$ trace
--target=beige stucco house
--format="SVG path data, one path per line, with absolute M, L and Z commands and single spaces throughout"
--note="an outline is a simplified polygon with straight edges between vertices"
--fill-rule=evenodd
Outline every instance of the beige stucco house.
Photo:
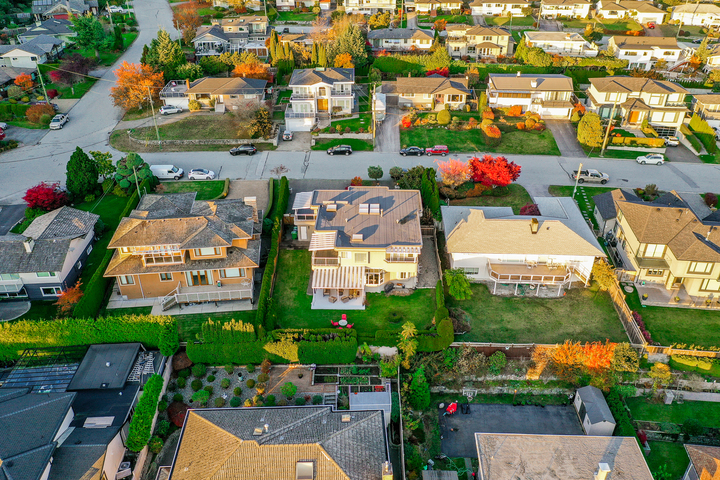
M 472 95 L 472 91 L 468 87 L 468 79 L 464 77 L 460 78 L 449 78 L 437 74 L 427 77 L 401 77 L 394 81 L 382 82 L 381 92 L 387 96 L 388 105 L 396 105 L 402 108 L 417 108 L 438 110 L 445 109 L 448 105 L 451 110 L 461 109 Z
M 498 27 L 475 26 L 459 25 L 449 25 L 446 29 L 447 32 L 446 43 L 448 51 L 453 58 L 468 57 L 475 60 L 486 58 L 495 58 L 499 56 L 507 56 L 512 55 L 513 49 L 512 35 L 506 30 Z

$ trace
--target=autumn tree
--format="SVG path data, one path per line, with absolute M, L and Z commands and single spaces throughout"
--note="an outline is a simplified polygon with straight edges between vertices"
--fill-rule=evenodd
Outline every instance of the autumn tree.
M 111 94 L 115 105 L 127 110 L 134 109 L 141 109 L 151 96 L 155 102 L 159 102 L 159 93 L 164 85 L 163 76 L 163 72 L 156 73 L 151 66 L 147 65 L 129 63 L 125 60 L 119 68 L 114 71 L 117 78 L 117 86 L 111 88 Z
M 182 33 L 182 37 L 186 44 L 189 44 L 195 38 L 197 29 L 202 25 L 202 18 L 197 12 L 200 7 L 197 2 L 192 2 L 185 4 L 181 4 L 173 9 L 173 20 Z
M 85 57 L 76 53 L 72 54 L 64 57 L 61 62 L 58 69 L 50 72 L 50 77 L 53 82 L 71 86 L 71 90 L 74 84 L 84 81 L 89 72 L 98 64 L 94 58 Z
M 22 199 L 27 203 L 29 209 L 39 209 L 45 211 L 51 211 L 67 204 L 68 200 L 66 193 L 60 187 L 59 183 L 51 183 L 41 182 L 41 183 L 27 190 Z
M 74 199 L 83 199 L 86 195 L 94 193 L 98 186 L 98 172 L 97 163 L 88 156 L 80 147 L 76 147 L 67 164 L 66 168 L 67 172 L 66 177 L 66 187 L 68 191 Z
M 446 161 L 436 160 L 442 181 L 448 186 L 452 188 L 456 188 L 470 179 L 470 170 L 468 164 L 459 160 L 450 159 Z
M 444 272 L 445 283 L 448 288 L 448 293 L 457 300 L 464 300 L 468 299 L 472 296 L 472 292 L 469 280 L 464 270 L 460 268 L 453 269 L 449 269 Z
M 367 62 L 366 41 L 364 36 L 358 25 L 354 23 L 349 23 L 340 31 L 339 31 L 335 40 L 330 46 L 329 56 L 334 60 L 338 56 L 344 54 L 349 54 L 352 59 L 352 63 L 356 68 L 364 67 Z
M 255 117 L 250 124 L 249 130 L 253 138 L 269 138 L 272 131 L 273 125 L 269 111 L 264 108 L 260 108 L 255 113 Z
M 98 19 L 90 13 L 85 15 L 71 16 L 72 25 L 71 29 L 77 33 L 73 40 L 81 48 L 87 48 L 95 51 L 95 55 L 98 60 L 100 59 L 100 50 L 109 47 L 112 42 L 112 37 L 106 34 L 102 25 Z
M 334 66 L 337 68 L 354 68 L 354 64 L 352 62 L 352 56 L 348 53 L 343 53 L 336 56 L 334 60 Z
M 578 124 L 578 129 L 577 138 L 580 144 L 593 148 L 601 147 L 603 140 L 603 129 L 601 119 L 599 115 L 593 112 L 587 112 L 582 118 Z
M 651 368 L 648 374 L 649 377 L 653 379 L 653 383 L 652 386 L 653 392 L 657 392 L 659 387 L 667 385 L 671 382 L 672 378 L 672 374 L 668 365 L 662 363 L 656 362 Z
M 639 359 L 637 353 L 629 343 L 625 342 L 616 345 L 613 354 L 613 358 L 611 364 L 612 369 L 617 372 L 636 372 L 639 368 Z
M 612 267 L 604 260 L 596 260 L 592 268 L 592 278 L 597 282 L 598 286 L 601 291 L 606 291 L 614 285 L 616 280 L 615 273 Z
M 553 369 L 558 377 L 568 380 L 572 380 L 578 376 L 582 369 L 584 360 L 584 350 L 580 343 L 566 340 L 565 343 L 557 347 L 552 355 Z
M 434 22 L 434 30 L 438 32 L 441 32 L 445 30 L 447 25 L 447 21 L 444 19 L 439 19 Z
M 541 214 L 539 208 L 537 204 L 529 203 L 520 208 L 520 215 L 533 216 L 540 216 Z
M 509 161 L 503 156 L 493 157 L 492 155 L 486 154 L 480 159 L 476 157 L 471 158 L 469 162 L 469 167 L 470 175 L 473 181 L 492 188 L 505 187 L 518 179 L 521 172 L 521 166 L 516 164 L 515 162 Z
M 20 87 L 24 91 L 29 91 L 33 88 L 34 84 L 31 76 L 25 73 L 21 73 L 14 79 L 14 84 Z
M 81 288 L 81 282 L 78 282 L 75 286 L 68 288 L 61 293 L 54 305 L 56 305 L 59 315 L 65 317 L 71 314 L 76 304 L 79 302 L 83 295 Z
M 246 63 L 242 63 L 236 66 L 232 71 L 232 75 L 236 77 L 249 78 L 256 79 L 271 80 L 271 74 L 266 64 L 263 64 L 259 62 Z
M 586 343 L 583 347 L 583 360 L 584 366 L 592 372 L 597 372 L 610 369 L 616 344 L 606 341 L 605 343 L 599 342 L 592 342 Z

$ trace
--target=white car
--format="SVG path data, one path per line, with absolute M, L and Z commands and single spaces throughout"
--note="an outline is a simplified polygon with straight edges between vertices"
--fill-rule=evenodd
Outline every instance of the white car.
M 664 156 L 661 154 L 649 154 L 637 157 L 636 159 L 637 163 L 644 165 L 647 164 L 651 164 L 660 165 L 664 164 L 665 160 Z
M 58 114 L 53 117 L 53 118 L 50 123 L 49 128 L 52 129 L 62 129 L 65 123 L 69 122 L 69 116 L 64 114 Z
M 194 169 L 189 172 L 188 177 L 189 180 L 211 180 L 215 178 L 215 172 L 205 169 Z
M 670 136 L 665 138 L 665 145 L 667 146 L 671 146 L 676 147 L 674 146 L 679 146 L 680 142 L 679 143 L 679 138 L 675 136 Z
M 183 110 L 181 107 L 172 105 L 164 105 L 159 109 L 159 113 L 165 115 L 173 114 L 177 113 L 181 113 Z
M 0 122 L 0 129 L 3 130 L 7 130 L 8 126 L 7 123 L 3 122 Z
M 123 8 L 118 6 L 111 5 L 107 7 L 107 10 L 111 13 L 124 13 L 124 9 Z

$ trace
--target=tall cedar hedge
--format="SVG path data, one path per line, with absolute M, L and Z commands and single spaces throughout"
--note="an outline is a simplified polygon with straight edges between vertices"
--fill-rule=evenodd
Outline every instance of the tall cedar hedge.
M 138 452 L 144 448 L 150 439 L 153 419 L 157 409 L 159 399 L 163 384 L 163 377 L 154 373 L 144 386 L 142 394 L 135 409 L 129 426 L 128 437 L 126 443 L 127 448 L 134 452 Z
M 176 321 L 173 317 L 145 315 L 104 316 L 97 319 L 89 318 L 71 318 L 55 320 L 22 320 L 14 322 L 0 323 L 0 361 L 11 361 L 18 358 L 24 349 L 35 347 L 48 347 L 86 345 L 104 343 L 139 342 L 150 348 L 160 348 L 162 355 L 173 355 L 179 346 Z

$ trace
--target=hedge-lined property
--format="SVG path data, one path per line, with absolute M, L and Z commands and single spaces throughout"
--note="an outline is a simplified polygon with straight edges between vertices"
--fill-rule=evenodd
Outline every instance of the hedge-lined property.
M 96 318 L 71 318 L 55 320 L 23 320 L 12 322 L 0 323 L 0 361 L 11 361 L 19 358 L 23 351 L 28 348 L 55 347 L 111 343 L 139 342 L 150 348 L 159 348 L 162 354 L 168 356 L 174 354 L 179 346 L 176 321 L 173 317 L 145 315 L 125 315 Z
M 606 396 L 607 403 L 616 422 L 616 426 L 613 436 L 625 436 L 634 437 L 636 434 L 630 417 L 627 409 L 619 393 L 616 388 L 612 388 Z
M 687 355 L 672 355 L 669 364 L 672 369 L 694 372 L 701 374 L 710 375 L 720 377 L 720 359 L 704 357 L 698 357 Z
M 664 138 L 654 138 L 632 137 L 627 137 L 617 136 L 612 138 L 612 145 L 622 145 L 634 147 L 662 148 L 664 145 Z
M 135 452 L 141 451 L 148 443 L 151 437 L 153 419 L 157 410 L 160 395 L 163 385 L 163 377 L 154 373 L 146 383 L 143 388 L 143 392 L 134 411 L 129 427 L 128 436 L 126 443 L 127 448 Z
M 717 150 L 717 146 L 715 136 L 715 132 L 709 124 L 697 114 L 694 113 L 689 123 L 689 128 L 702 143 L 709 154 L 714 154 Z

